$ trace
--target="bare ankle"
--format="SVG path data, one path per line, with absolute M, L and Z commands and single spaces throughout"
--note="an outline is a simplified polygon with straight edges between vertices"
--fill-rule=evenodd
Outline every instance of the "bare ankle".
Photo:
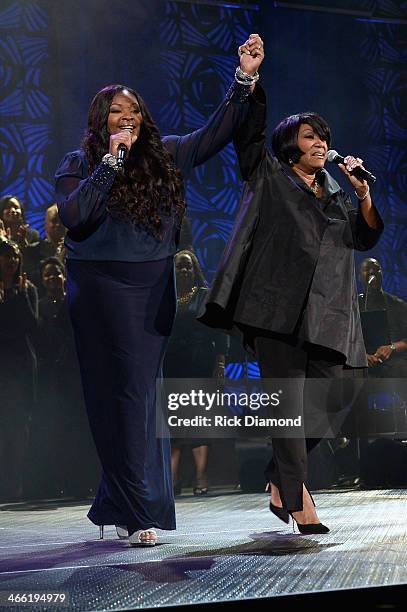
M 283 506 L 279 490 L 272 482 L 271 484 L 271 500 L 273 505 L 277 507 L 283 507 Z

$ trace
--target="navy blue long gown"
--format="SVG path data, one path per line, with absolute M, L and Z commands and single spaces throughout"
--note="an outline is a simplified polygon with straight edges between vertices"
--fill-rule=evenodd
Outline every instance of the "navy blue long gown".
M 101 163 L 90 176 L 84 151 L 80 150 L 66 155 L 56 172 L 56 186 L 59 214 L 68 231 L 66 238 L 68 297 L 89 421 L 103 470 L 100 486 L 88 516 L 95 525 L 114 524 L 127 525 L 129 532 L 152 527 L 168 530 L 175 529 L 175 516 L 172 484 L 169 440 L 156 437 L 155 384 L 161 373 L 162 364 L 176 309 L 173 257 L 176 251 L 178 231 L 172 218 L 164 218 L 164 238 L 160 242 L 133 224 L 113 218 L 107 207 L 109 193 L 116 176 L 115 171 Z M 162 139 L 185 178 L 191 169 L 210 158 L 231 140 L 232 134 L 245 115 L 248 104 L 241 95 L 241 90 L 235 86 L 203 128 L 185 136 L 170 136 Z

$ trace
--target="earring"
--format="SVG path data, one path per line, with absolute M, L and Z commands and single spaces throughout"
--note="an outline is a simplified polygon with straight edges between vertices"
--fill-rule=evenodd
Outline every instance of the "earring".
M 293 165 L 293 161 L 290 157 L 288 161 L 290 165 Z

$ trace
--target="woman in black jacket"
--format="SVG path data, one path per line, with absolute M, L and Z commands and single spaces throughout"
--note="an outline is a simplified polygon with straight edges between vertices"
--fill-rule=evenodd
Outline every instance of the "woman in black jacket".
M 372 202 L 367 182 L 356 177 L 352 172 L 363 160 L 348 155 L 340 167 L 352 185 L 359 203 L 357 207 L 324 168 L 331 139 L 330 127 L 317 113 L 302 113 L 285 118 L 275 129 L 273 135 L 274 158 L 265 147 L 265 130 L 266 102 L 263 90 L 258 84 L 251 98 L 248 117 L 234 140 L 245 184 L 239 212 L 204 311 L 199 318 L 206 324 L 228 330 L 238 329 L 244 334 L 245 342 L 254 349 L 263 378 L 296 378 L 296 384 L 289 385 L 287 402 L 295 414 L 302 415 L 305 378 L 338 378 L 357 375 L 367 366 L 358 310 L 353 250 L 368 250 L 376 244 L 383 229 L 382 221 Z M 304 437 L 292 438 L 273 438 L 273 458 L 266 471 L 271 493 L 270 510 L 287 523 L 291 513 L 302 533 L 326 533 L 329 529 L 320 523 L 311 497 L 306 486 L 307 472 L 307 455 Z M 317 437 L 307 443 L 308 450 L 318 442 Z M 327 396 L 318 405 L 326 404 Z

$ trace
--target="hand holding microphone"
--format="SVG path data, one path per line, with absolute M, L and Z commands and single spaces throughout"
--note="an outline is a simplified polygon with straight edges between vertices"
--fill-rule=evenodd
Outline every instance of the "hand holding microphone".
M 357 195 L 362 201 L 369 193 L 369 187 L 367 181 L 374 182 L 376 181 L 376 177 L 363 167 L 363 160 L 352 156 L 348 156 L 344 157 L 338 154 L 338 152 L 334 150 L 329 150 L 327 154 L 327 160 L 337 164 L 340 168 L 347 176 L 355 189 L 356 190 L 364 191 L 364 197 L 358 191 Z
M 132 130 L 128 128 L 123 128 L 120 132 L 111 135 L 110 140 L 109 153 L 116 157 L 119 168 L 123 168 L 125 159 L 133 143 Z
M 376 182 L 376 177 L 371 173 L 363 167 L 363 160 L 349 156 L 344 157 L 340 155 L 336 150 L 329 150 L 327 154 L 327 160 L 336 164 L 345 166 L 349 173 L 363 180 L 367 180 L 371 182 Z

